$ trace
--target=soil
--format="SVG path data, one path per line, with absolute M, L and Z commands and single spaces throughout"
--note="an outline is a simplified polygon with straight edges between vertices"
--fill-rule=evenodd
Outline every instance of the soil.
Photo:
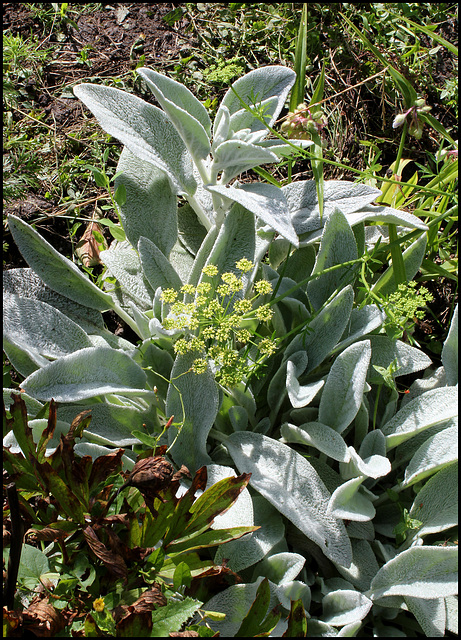
M 199 39 L 194 26 L 184 17 L 174 23 L 164 18 L 177 7 L 178 3 L 103 3 L 100 10 L 85 12 L 76 19 L 76 28 L 64 20 L 57 29 L 52 17 L 47 25 L 42 18 L 37 19 L 29 5 L 21 3 L 4 3 L 3 29 L 26 38 L 35 37 L 41 49 L 55 44 L 54 58 L 28 77 L 23 87 L 32 102 L 45 111 L 44 123 L 55 129 L 56 138 L 63 147 L 71 152 L 76 142 L 68 136 L 86 124 L 91 114 L 72 96 L 70 88 L 79 81 L 89 81 L 93 78 L 117 77 L 124 78 L 135 69 L 140 57 L 144 56 L 143 64 L 165 73 L 177 62 L 180 52 L 183 57 L 199 47 Z M 4 214 L 12 213 L 27 221 L 34 220 L 40 215 L 39 231 L 55 248 L 68 257 L 72 252 L 68 222 L 59 215 L 66 211 L 56 200 L 46 198 L 42 189 L 28 191 L 27 196 L 12 202 L 4 202 Z M 375 96 L 364 85 L 341 96 L 338 106 L 348 116 L 346 131 L 337 145 L 339 160 L 350 159 L 353 167 L 361 168 L 359 155 L 350 151 L 357 144 L 365 127 L 367 131 L 382 127 L 381 112 L 383 105 L 377 103 Z M 351 51 L 351 67 L 339 70 L 332 64 L 328 82 L 334 81 L 338 89 L 358 83 L 367 76 L 366 66 L 372 59 L 371 53 Z M 446 328 L 450 316 L 449 311 L 456 290 L 453 281 L 436 281 L 430 289 L 435 298 L 433 311 Z M 447 51 L 443 50 L 435 59 L 433 75 L 438 87 L 443 86 L 446 79 L 453 76 L 453 60 Z M 448 128 L 457 126 L 450 111 L 439 103 L 439 97 L 435 95 L 426 97 L 433 108 L 431 113 Z M 424 160 L 425 150 L 437 151 L 439 141 L 425 130 L 423 140 L 414 145 L 415 160 Z M 6 235 L 8 246 L 4 256 L 4 268 L 27 266 L 11 239 Z M 440 332 L 440 325 L 429 318 L 424 326 L 417 326 L 417 337 L 424 338 L 432 332 Z M 453 43 L 457 42 L 457 25 L 446 21 L 440 34 Z M 80 208 L 81 213 L 91 216 L 94 210 L 94 203 Z M 326 34 L 324 44 L 334 58 L 333 44 Z M 296 165 L 292 174 L 299 180 L 305 167 Z M 338 179 L 354 179 L 354 174 L 348 175 L 327 176 Z M 406 71 L 400 60 L 392 60 L 404 75 Z M 12 117 L 19 122 L 24 116 L 15 111 Z M 111 237 L 105 228 L 106 239 L 110 241 Z M 122 327 L 117 325 L 112 330 L 122 331 Z M 386 159 L 382 157 L 379 161 L 386 166 Z M 417 78 L 408 78 L 413 82 L 417 85 Z M 265 60 L 263 64 L 278 63 Z M 156 103 L 150 94 L 148 99 Z
M 26 38 L 32 36 L 36 38 L 42 48 L 61 41 L 54 59 L 43 66 L 38 73 L 28 77 L 25 88 L 30 99 L 36 101 L 47 115 L 42 121 L 56 129 L 56 138 L 64 144 L 69 144 L 67 136 L 83 125 L 83 107 L 77 99 L 61 97 L 67 87 L 72 86 L 79 81 L 91 81 L 90 78 L 119 77 L 135 69 L 140 55 L 145 55 L 145 64 L 160 70 L 177 58 L 180 52 L 197 45 L 197 41 L 185 32 L 189 21 L 183 20 L 170 26 L 162 19 L 175 8 L 173 3 L 137 3 L 105 5 L 102 10 L 81 14 L 76 21 L 77 29 L 67 23 L 62 23 L 60 31 L 50 28 L 48 36 L 44 31 L 43 21 L 36 19 L 26 4 L 18 3 L 4 3 L 3 29 Z M 40 233 L 63 254 L 70 255 L 72 251 L 67 225 L 56 213 L 57 203 L 31 191 L 24 199 L 5 203 L 4 214 L 11 213 L 28 221 L 40 214 L 49 219 L 45 224 L 40 224 Z M 4 268 L 27 266 L 12 243 L 4 259 Z M 12 116 L 19 121 L 22 114 L 16 113 Z M 88 60 L 82 65 L 82 55 Z
M 189 22 L 184 19 L 170 26 L 163 18 L 175 8 L 175 3 L 145 3 L 113 4 L 103 3 L 103 9 L 82 14 L 76 20 L 77 29 L 67 23 L 62 23 L 60 31 L 50 27 L 48 35 L 44 30 L 42 19 L 38 20 L 26 4 L 18 3 L 4 3 L 3 29 L 26 38 L 34 36 L 42 48 L 60 42 L 55 58 L 41 68 L 39 72 L 28 77 L 25 88 L 30 99 L 37 102 L 47 115 L 42 121 L 55 128 L 57 138 L 63 145 L 76 144 L 67 137 L 83 125 L 83 115 L 84 109 L 79 101 L 72 97 L 66 98 L 61 95 L 67 87 L 92 78 L 121 77 L 135 69 L 140 56 L 145 55 L 145 65 L 161 70 L 177 58 L 180 51 L 184 56 L 191 46 L 197 47 L 197 40 L 186 32 Z M 42 194 L 30 191 L 27 196 L 16 201 L 4 203 L 4 215 L 11 213 L 29 222 L 39 216 L 45 220 L 38 225 L 42 236 L 64 255 L 71 256 L 73 248 L 69 235 L 68 222 L 59 216 L 62 211 L 57 202 L 46 198 Z M 13 242 L 9 242 L 4 255 L 4 269 L 28 266 Z M 128 339 L 136 338 L 128 328 L 121 324 L 116 314 L 108 313 L 106 318 L 109 328 Z M 93 210 L 82 208 L 81 213 L 91 215 Z M 104 229 L 106 240 L 111 241 L 111 235 Z M 16 112 L 13 117 L 19 121 L 23 116 Z M 87 63 L 82 64 L 82 56 L 87 58 Z M 85 109 L 86 118 L 92 115 Z M 113 221 L 118 221 L 114 214 Z

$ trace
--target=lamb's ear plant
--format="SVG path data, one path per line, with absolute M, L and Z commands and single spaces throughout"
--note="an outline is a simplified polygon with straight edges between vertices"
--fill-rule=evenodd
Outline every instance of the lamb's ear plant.
M 321 206 L 315 180 L 283 185 L 237 182 L 239 173 L 301 150 L 307 142 L 268 137 L 296 78 L 289 68 L 271 66 L 255 70 L 236 81 L 225 95 L 212 124 L 204 106 L 182 85 L 150 69 L 137 70 L 163 109 L 117 89 L 89 84 L 76 86 L 75 92 L 108 132 L 124 144 L 114 185 L 127 195 L 117 209 L 126 240 L 115 242 L 99 255 L 105 267 L 105 291 L 94 286 L 71 261 L 60 255 L 20 218 L 9 216 L 9 229 L 30 267 L 5 274 L 5 352 L 23 379 L 21 386 L 30 417 L 34 418 L 52 398 L 58 403 L 57 416 L 65 428 L 82 409 L 91 409 L 92 417 L 74 448 L 77 455 L 100 456 L 123 446 L 126 468 L 132 467 L 138 451 L 162 443 L 177 468 L 184 464 L 192 474 L 205 465 L 213 482 L 238 473 L 251 473 L 248 490 L 237 499 L 230 521 L 225 513 L 213 526 L 259 526 L 259 530 L 219 547 L 213 561 L 224 562 L 243 579 L 204 603 L 208 610 L 226 613 L 225 620 L 208 623 L 225 637 L 237 634 L 254 601 L 270 597 L 266 610 L 280 604 L 282 615 L 271 634 L 280 635 L 292 627 L 289 613 L 301 603 L 308 614 L 307 633 L 312 636 L 367 634 L 397 634 L 418 624 L 426 635 L 442 635 L 455 627 L 455 547 L 432 544 L 433 534 L 453 533 L 456 476 L 457 310 L 437 370 L 422 351 L 385 333 L 385 314 L 373 302 L 398 290 L 392 267 L 369 282 L 368 267 L 389 240 L 375 229 L 396 224 L 399 245 L 409 230 L 415 234 L 401 256 L 408 281 L 417 273 L 425 254 L 427 225 L 411 213 L 373 203 L 382 192 L 372 186 L 325 179 Z M 111 334 L 105 327 L 102 312 L 113 309 L 139 337 L 136 344 Z M 399 377 L 426 371 L 405 396 L 398 393 Z

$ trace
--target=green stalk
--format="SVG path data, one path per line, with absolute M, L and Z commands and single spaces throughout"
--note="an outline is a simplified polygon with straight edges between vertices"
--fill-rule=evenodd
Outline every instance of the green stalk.
M 393 269 L 396 286 L 407 282 L 406 274 L 401 247 L 398 241 L 397 229 L 395 224 L 388 224 L 390 247 L 392 262 L 392 269 Z M 395 165 L 395 175 L 398 176 L 399 166 L 402 158 L 404 145 L 408 128 L 408 123 L 405 121 Z M 395 206 L 395 199 L 398 191 L 396 190 L 392 199 L 391 206 Z

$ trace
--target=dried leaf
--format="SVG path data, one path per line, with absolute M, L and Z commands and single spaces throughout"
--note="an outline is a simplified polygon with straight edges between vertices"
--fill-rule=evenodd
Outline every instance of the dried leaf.
M 167 487 L 174 474 L 174 468 L 166 459 L 160 456 L 156 456 L 139 460 L 135 465 L 125 485 L 126 486 L 134 486 L 140 490 L 147 489 L 151 492 L 158 492 Z
M 57 407 L 55 402 L 52 398 L 49 405 L 49 412 L 47 425 L 43 432 L 40 438 L 39 442 L 37 446 L 37 456 L 42 463 L 45 456 L 46 451 L 46 447 L 48 443 L 52 438 L 56 427 L 57 417 Z
M 154 583 L 151 588 L 143 593 L 140 598 L 130 605 L 120 605 L 115 608 L 113 612 L 117 627 L 117 635 L 128 637 L 136 637 L 141 629 L 145 632 L 141 635 L 146 635 L 145 630 L 152 630 L 152 611 L 158 607 L 166 606 L 167 602 L 159 587 Z
M 31 537 L 35 541 L 43 540 L 44 541 L 62 540 L 71 534 L 66 531 L 49 527 L 45 527 L 42 529 L 37 529 L 31 528 L 27 530 L 25 535 Z
M 23 613 L 24 626 L 26 627 L 28 632 L 32 632 L 36 637 L 53 637 L 65 628 L 66 624 L 65 618 L 61 612 L 57 610 L 49 603 L 48 598 L 43 599 L 34 599 L 28 608 Z
M 84 430 L 88 424 L 91 418 L 91 410 L 84 410 L 75 417 L 72 421 L 71 426 L 68 433 L 66 437 L 73 440 L 81 437 Z
M 152 612 L 146 612 L 141 614 L 129 613 L 123 617 L 117 625 L 117 635 L 121 637 L 149 637 L 153 627 L 152 618 Z
M 90 548 L 93 552 L 106 566 L 114 576 L 125 578 L 127 577 L 128 571 L 127 567 L 123 558 L 109 550 L 107 548 L 98 538 L 95 532 L 91 526 L 87 526 L 83 531 L 84 536 Z
M 113 530 L 111 527 L 104 527 L 104 531 L 108 538 L 108 545 L 114 554 L 124 559 L 124 561 L 130 563 L 139 561 L 143 550 L 139 546 L 135 546 L 132 548 L 128 547 Z
M 97 222 L 93 221 L 87 225 L 86 229 L 76 247 L 75 253 L 81 260 L 85 267 L 95 266 L 101 263 L 100 256 L 100 251 L 107 249 L 107 245 L 105 241 L 101 246 L 94 234 L 95 231 L 100 237 L 103 237 L 100 225 Z
M 12 610 L 8 610 L 5 605 L 3 608 L 3 619 L 4 631 L 5 637 L 19 636 L 20 632 L 20 628 L 23 620 L 22 613 L 17 611 Z
M 192 578 L 191 584 L 187 591 L 187 595 L 194 598 L 201 599 L 201 595 L 206 594 L 209 596 L 220 592 L 234 584 L 241 584 L 243 581 L 241 577 L 226 566 L 225 567 L 225 559 L 221 565 L 215 565 L 197 575 Z
M 106 479 L 115 472 L 121 472 L 122 465 L 121 460 L 124 450 L 120 449 L 115 452 L 107 454 L 99 457 L 93 461 L 91 472 L 89 479 L 90 492 L 97 487 L 99 483 Z

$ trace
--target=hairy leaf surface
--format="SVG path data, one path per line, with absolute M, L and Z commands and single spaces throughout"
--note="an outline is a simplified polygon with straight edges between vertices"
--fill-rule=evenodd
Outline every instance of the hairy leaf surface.
M 227 438 L 226 446 L 240 472 L 251 473 L 250 485 L 272 504 L 310 539 L 314 541 L 328 558 L 346 567 L 351 563 L 352 553 L 349 539 L 343 523 L 327 514 L 326 507 L 330 498 L 330 494 L 315 470 L 306 459 L 286 445 L 261 434 L 249 432 L 237 432 Z

